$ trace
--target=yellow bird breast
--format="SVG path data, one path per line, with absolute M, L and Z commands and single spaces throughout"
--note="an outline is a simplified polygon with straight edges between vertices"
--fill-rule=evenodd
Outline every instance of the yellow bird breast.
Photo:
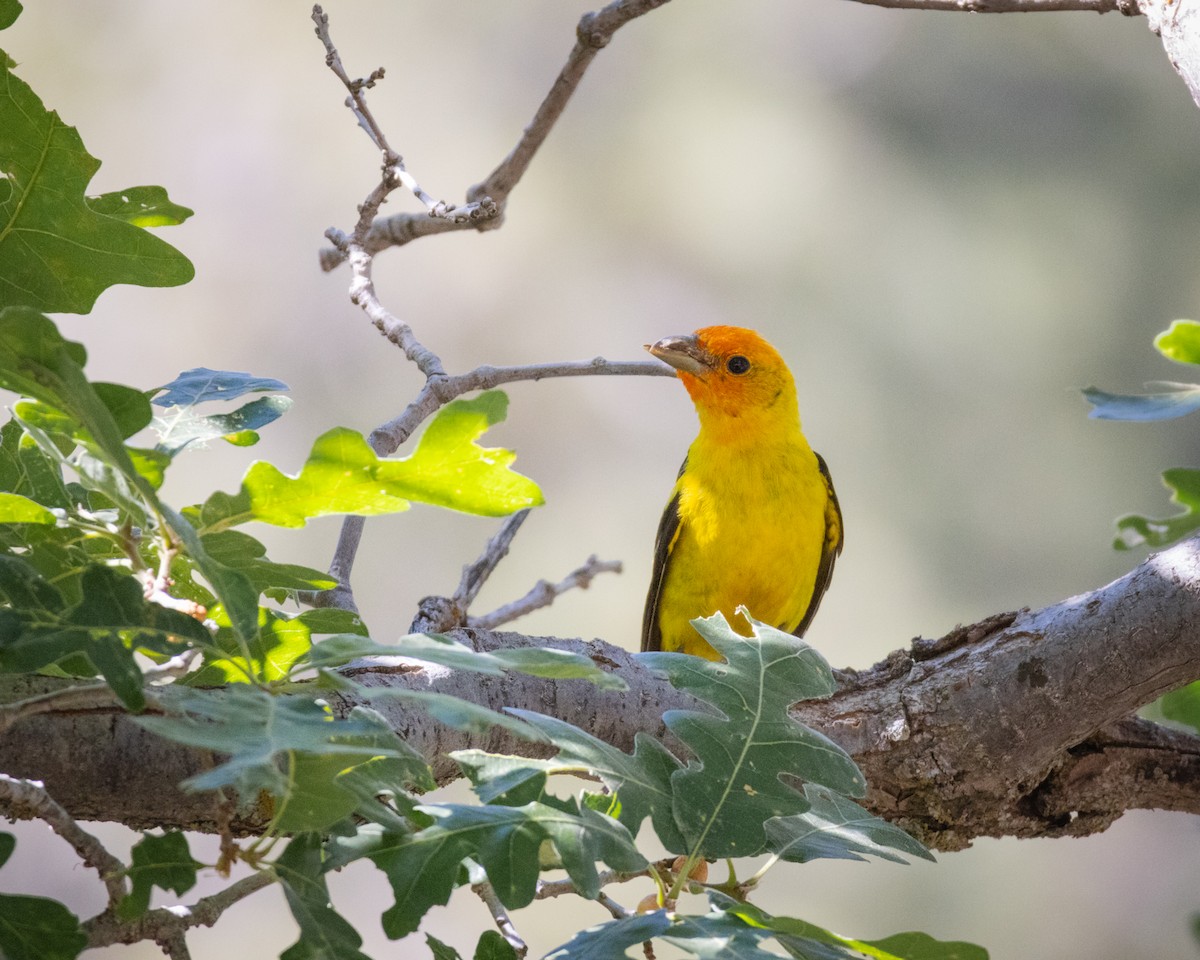
M 828 492 L 814 453 L 806 445 L 788 444 L 774 452 L 755 450 L 753 456 L 712 455 L 714 451 L 693 451 L 678 484 L 679 527 L 671 546 L 659 614 L 663 648 L 716 659 L 716 654 L 688 622 L 720 611 L 736 630 L 749 635 L 750 624 L 735 610 L 741 604 L 757 619 L 792 633 L 799 625 L 810 604 L 824 546 Z

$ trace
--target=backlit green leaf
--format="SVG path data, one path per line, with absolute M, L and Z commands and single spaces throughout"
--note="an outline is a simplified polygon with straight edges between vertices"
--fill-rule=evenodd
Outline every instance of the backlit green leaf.
M 371 960 L 359 950 L 362 941 L 356 930 L 332 906 L 326 881 L 320 837 L 308 832 L 294 837 L 284 852 L 272 866 L 282 885 L 288 905 L 300 929 L 300 939 L 280 955 L 280 960 Z
M 38 503 L 18 494 L 10 493 L 0 493 L 0 523 L 24 523 L 47 524 L 53 525 L 56 521 L 54 514 Z
M 296 477 L 287 476 L 271 464 L 260 461 L 250 467 L 237 494 L 214 493 L 202 507 L 201 518 L 206 533 L 255 520 L 285 527 L 301 527 L 311 518 L 332 514 L 379 515 L 406 510 L 414 500 L 481 515 L 504 515 L 542 502 L 540 491 L 532 481 L 508 469 L 516 455 L 506 450 L 481 448 L 474 442 L 489 426 L 503 418 L 507 401 L 500 391 L 490 391 L 473 400 L 458 400 L 442 409 L 426 431 L 412 456 L 397 460 L 379 459 L 359 433 L 338 427 L 318 438 L 304 467 Z
M 147 228 L 180 224 L 192 216 L 195 211 L 169 201 L 165 187 L 149 185 L 128 188 L 123 190 L 85 198 L 87 205 L 93 212 L 118 219 L 137 227 Z
M 1118 535 L 1113 544 L 1115 549 L 1122 550 L 1144 545 L 1154 548 L 1168 545 L 1200 528 L 1200 470 L 1185 468 L 1171 468 L 1162 473 L 1163 484 L 1171 491 L 1171 502 L 1181 506 L 1185 512 L 1163 519 L 1153 519 L 1138 515 L 1128 515 L 1117 520 Z
M 280 768 L 279 760 L 294 751 L 317 755 L 334 755 L 367 759 L 378 756 L 410 759 L 414 753 L 388 727 L 375 711 L 358 707 L 345 719 L 336 719 L 326 704 L 300 695 L 274 695 L 256 687 L 234 685 L 222 690 L 202 690 L 174 687 L 162 693 L 162 702 L 171 712 L 169 716 L 137 717 L 137 722 L 158 735 L 187 745 L 214 750 L 228 757 L 224 762 L 184 782 L 186 788 L 203 791 L 232 785 L 243 798 L 253 798 L 259 789 L 286 800 L 290 787 L 287 774 Z
M 897 826 L 874 816 L 852 801 L 818 785 L 809 783 L 804 786 L 805 796 L 811 806 L 806 813 L 766 820 L 765 827 L 770 851 L 785 860 L 804 863 L 820 858 L 862 860 L 869 854 L 895 862 L 905 862 L 904 855 L 933 860 L 932 854 L 920 843 Z
M 1167 358 L 1182 363 L 1200 364 L 1200 323 L 1190 320 L 1174 320 L 1167 331 L 1160 333 L 1154 340 L 1155 347 Z

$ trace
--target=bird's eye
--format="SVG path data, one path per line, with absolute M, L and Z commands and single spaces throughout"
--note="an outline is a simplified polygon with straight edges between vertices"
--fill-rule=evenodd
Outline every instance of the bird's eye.
M 729 358 L 726 364 L 728 371 L 735 375 L 741 375 L 745 373 L 749 370 L 751 365 L 749 360 L 744 356 L 740 355 L 736 355 Z

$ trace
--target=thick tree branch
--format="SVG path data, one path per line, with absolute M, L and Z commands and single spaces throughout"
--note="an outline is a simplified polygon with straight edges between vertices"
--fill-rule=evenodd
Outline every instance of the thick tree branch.
M 974 13 L 1012 13 L 1081 11 L 1101 13 L 1118 12 L 1128 16 L 1139 15 L 1138 0 L 853 0 L 863 4 L 896 9 L 942 11 Z
M 867 774 L 869 807 L 943 849 L 957 849 L 978 836 L 1050 836 L 1086 834 L 1102 828 L 1129 808 L 1162 808 L 1200 812 L 1200 739 L 1127 718 L 1137 707 L 1200 676 L 1200 542 L 1197 538 L 1162 552 L 1109 586 L 1035 612 L 1004 615 L 933 641 L 920 640 L 867 671 L 842 673 L 840 691 L 827 700 L 798 703 L 795 715 L 849 749 Z M 154 737 L 111 708 L 22 718 L 0 743 L 0 770 L 45 781 L 50 792 L 76 817 L 119 820 L 135 827 L 166 825 L 212 830 L 216 820 L 212 798 L 181 795 L 174 785 L 201 770 L 206 758 Z M 349 672 L 370 689 L 421 689 L 453 694 L 496 709 L 517 705 L 559 717 L 627 750 L 640 729 L 663 738 L 662 711 L 696 704 L 641 666 L 631 653 L 600 641 L 557 640 L 466 629 L 456 635 L 481 650 L 545 644 L 583 653 L 629 682 L 626 693 L 604 692 L 583 681 L 553 681 L 517 675 L 498 679 L 445 670 L 413 670 L 411 661 L 379 662 Z M 457 773 L 445 753 L 469 746 L 513 754 L 539 749 L 498 729 L 476 740 L 436 724 L 422 713 L 385 698 L 370 701 L 446 781 Z M 5 677 L 0 692 L 6 701 L 25 699 L 63 684 L 51 678 Z M 346 695 L 330 700 L 344 714 L 361 700 Z M 234 823 L 234 829 L 253 829 L 259 821 L 252 815 Z

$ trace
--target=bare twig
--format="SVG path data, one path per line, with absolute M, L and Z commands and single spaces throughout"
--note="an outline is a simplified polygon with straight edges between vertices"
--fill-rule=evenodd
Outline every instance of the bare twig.
M 183 933 L 175 933 L 169 936 L 157 939 L 157 943 L 169 960 L 191 960 L 191 955 L 186 943 L 186 939 Z
M 553 129 L 597 53 L 606 46 L 621 26 L 665 4 L 669 0 L 616 0 L 598 12 L 586 14 L 576 28 L 576 42 L 559 74 L 514 148 L 484 180 L 467 191 L 467 205 L 461 208 L 446 207 L 440 220 L 402 214 L 374 223 L 363 239 L 365 249 L 372 254 L 391 246 L 401 245 L 417 237 L 459 229 L 488 229 L 500 226 L 506 200 Z M 322 269 L 330 270 L 348 258 L 349 251 L 335 242 L 335 247 L 320 252 Z
M 381 456 L 391 454 L 407 439 L 421 422 L 450 400 L 469 392 L 488 389 L 508 383 L 566 377 L 602 375 L 617 376 L 674 376 L 674 371 L 666 365 L 655 361 L 609 361 L 600 356 L 588 361 L 563 362 L 504 367 L 481 366 L 467 373 L 431 380 L 400 416 L 376 429 L 370 437 L 372 446 Z
M 607 910 L 614 919 L 624 919 L 632 915 L 630 911 L 625 908 L 615 900 L 607 894 L 602 891 L 596 896 L 596 901 Z
M 199 926 L 212 927 L 228 908 L 251 894 L 275 881 L 274 875 L 265 869 L 240 879 L 217 893 L 200 899 L 194 905 L 152 909 L 134 920 L 121 921 L 111 909 L 86 921 L 83 926 L 88 935 L 89 946 L 95 948 L 119 943 L 130 944 L 146 940 L 154 940 L 160 944 L 180 942 L 186 931 Z
M 410 327 L 385 308 L 376 295 L 371 272 L 372 255 L 365 245 L 368 231 L 381 206 L 392 191 L 401 185 L 410 190 L 436 215 L 442 215 L 446 205 L 430 197 L 405 170 L 402 157 L 388 145 L 385 135 L 368 108 L 364 91 L 384 76 L 382 68 L 375 71 L 366 80 L 351 80 L 330 37 L 327 16 L 317 4 L 312 14 L 317 34 L 326 48 L 326 63 L 350 93 L 346 103 L 383 155 L 381 179 L 359 207 L 359 218 L 350 237 L 332 229 L 325 234 L 345 253 L 351 265 L 352 277 L 349 290 L 352 302 L 361 307 L 374 324 L 387 339 L 402 349 L 407 357 L 428 377 L 444 375 L 440 358 L 417 340 Z
M 528 952 L 528 946 L 516 930 L 510 917 L 491 884 L 487 881 L 473 884 L 471 888 L 487 906 L 501 934 L 513 949 L 519 958 L 524 958 Z
M 0 803 L 5 807 L 5 815 L 14 820 L 40 819 L 47 823 L 55 833 L 72 846 L 85 865 L 97 871 L 108 892 L 108 909 L 113 911 L 128 891 L 124 878 L 125 864 L 108 851 L 96 837 L 80 828 L 74 819 L 44 788 L 40 782 L 20 779 L 0 773 Z
M 573 571 L 556 585 L 542 579 L 523 597 L 480 617 L 468 617 L 467 626 L 483 629 L 495 629 L 533 611 L 552 604 L 557 597 L 573 588 L 587 589 L 597 574 L 608 572 L 619 573 L 623 570 L 621 561 L 601 561 L 593 554 L 582 566 Z
M 500 529 L 489 541 L 480 557 L 473 563 L 465 567 L 458 587 L 452 598 L 465 612 L 477 596 L 479 591 L 501 560 L 507 555 L 513 539 L 531 511 L 527 508 L 508 517 Z

